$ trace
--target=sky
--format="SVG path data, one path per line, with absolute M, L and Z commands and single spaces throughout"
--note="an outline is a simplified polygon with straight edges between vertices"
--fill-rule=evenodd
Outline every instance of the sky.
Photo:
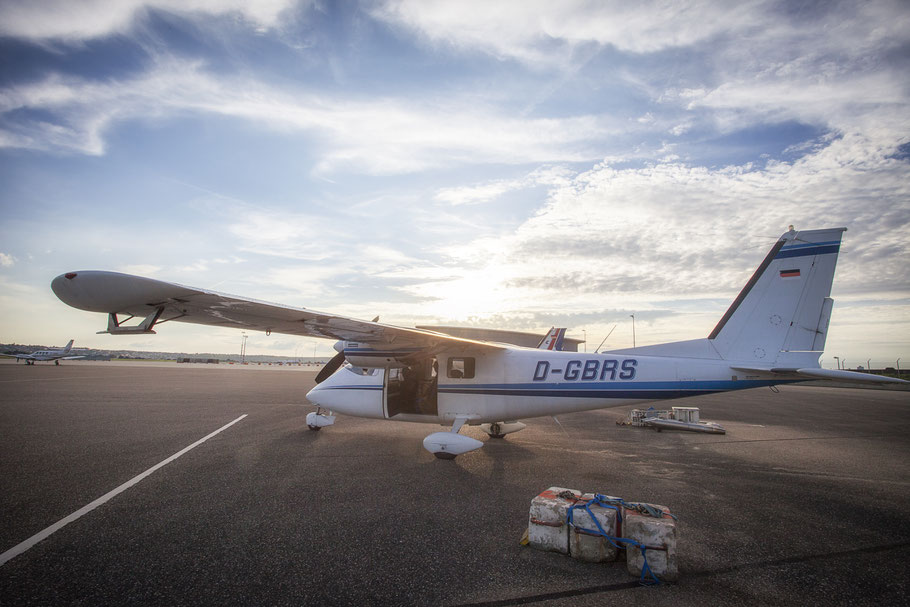
M 100 336 L 106 317 L 66 307 L 49 289 L 52 277 L 72 270 L 116 270 L 258 299 L 402 325 L 449 324 L 539 332 L 562 325 L 593 350 L 609 334 L 603 349 L 631 347 L 633 313 L 637 346 L 707 336 L 777 238 L 789 228 L 847 227 L 833 289 L 835 304 L 823 366 L 833 368 L 838 355 L 849 367 L 910 365 L 910 6 L 901 1 L 837 2 L 683 2 L 403 0 L 354 1 L 282 0 L 37 0 L 0 5 L 0 343 L 57 345 L 187 352 L 240 352 L 241 332 L 168 322 L 154 335 Z M 247 340 L 247 354 L 332 355 L 331 341 L 254 333 Z

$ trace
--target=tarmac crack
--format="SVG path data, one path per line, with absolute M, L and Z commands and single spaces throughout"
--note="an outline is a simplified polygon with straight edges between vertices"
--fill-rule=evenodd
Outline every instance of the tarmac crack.
M 820 553 L 747 563 L 716 569 L 689 571 L 685 571 L 686 577 L 708 577 L 746 570 L 809 562 L 820 560 L 827 560 L 863 554 L 871 554 L 910 547 L 910 541 L 901 542 L 826 553 Z
M 708 578 L 743 571 L 823 560 L 834 559 L 862 554 L 870 554 L 910 547 L 910 541 L 826 553 L 821 553 L 748 563 L 717 569 L 686 571 L 682 572 L 686 578 Z M 570 590 L 497 600 L 459 604 L 452 607 L 505 607 L 515 605 L 522 605 L 594 594 L 639 588 L 655 588 L 651 586 L 644 586 L 638 581 L 588 587 Z
M 626 582 L 613 584 L 596 586 L 571 590 L 497 600 L 472 603 L 460 604 L 452 607 L 504 607 L 514 605 L 520 605 L 552 600 L 575 597 L 592 594 L 644 587 L 637 581 Z
M 686 445 L 690 446 L 694 446 L 728 444 L 738 444 L 764 442 L 804 441 L 825 440 L 863 439 L 876 438 L 903 438 L 903 435 L 893 434 L 870 434 L 866 435 L 853 435 L 831 436 L 809 437 L 776 438 L 758 439 L 734 440 L 693 442 Z

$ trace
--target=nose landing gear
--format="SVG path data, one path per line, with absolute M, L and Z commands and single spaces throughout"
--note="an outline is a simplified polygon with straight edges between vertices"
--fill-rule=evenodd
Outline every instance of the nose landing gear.
M 312 412 L 307 415 L 306 418 L 307 427 L 312 431 L 319 431 L 322 427 L 334 425 L 336 417 L 331 411 L 328 411 L 326 415 L 321 408 L 317 407 L 316 412 Z

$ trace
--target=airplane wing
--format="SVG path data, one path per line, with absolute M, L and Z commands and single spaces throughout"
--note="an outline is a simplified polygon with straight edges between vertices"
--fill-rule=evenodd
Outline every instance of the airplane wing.
M 335 314 L 255 300 L 148 278 L 106 271 L 78 271 L 60 275 L 52 281 L 52 289 L 63 302 L 78 309 L 109 314 L 108 330 L 103 332 L 115 334 L 154 333 L 153 327 L 167 321 L 174 321 L 322 338 L 405 347 L 431 348 L 446 345 L 459 345 L 476 348 L 505 349 L 503 345 L 455 337 L 436 332 L 355 319 Z M 139 326 L 121 325 L 120 315 L 145 319 Z
M 805 380 L 822 379 L 861 383 L 910 383 L 905 380 L 845 370 L 836 370 L 817 368 L 764 368 L 742 367 L 733 367 L 734 369 L 753 373 L 772 375 L 793 375 Z

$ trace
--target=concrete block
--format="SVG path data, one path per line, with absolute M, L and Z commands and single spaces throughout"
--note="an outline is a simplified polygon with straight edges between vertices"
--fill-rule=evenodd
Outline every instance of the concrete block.
M 532 499 L 529 515 L 528 538 L 529 545 L 540 550 L 552 551 L 564 554 L 569 554 L 568 535 L 566 521 L 568 508 L 575 503 L 581 496 L 580 491 L 558 487 L 551 487 Z
M 677 548 L 678 532 L 676 520 L 669 515 L 669 508 L 659 505 L 647 504 L 664 513 L 661 519 L 624 507 L 621 532 L 623 537 L 637 541 L 647 547 L 646 554 L 650 570 L 662 581 L 676 581 L 678 577 Z M 640 576 L 645 562 L 641 549 L 627 543 L 627 571 L 636 576 Z
M 617 537 L 617 510 L 601 506 L 597 504 L 589 504 L 590 513 L 584 508 L 580 507 L 572 509 L 573 525 L 569 530 L 569 552 L 572 557 L 587 562 L 607 562 L 616 560 L 619 553 L 618 548 L 605 538 L 597 533 L 597 526 L 592 518 L 592 514 L 605 532 L 612 536 Z M 592 502 L 595 494 L 589 493 L 583 495 L 580 502 Z

